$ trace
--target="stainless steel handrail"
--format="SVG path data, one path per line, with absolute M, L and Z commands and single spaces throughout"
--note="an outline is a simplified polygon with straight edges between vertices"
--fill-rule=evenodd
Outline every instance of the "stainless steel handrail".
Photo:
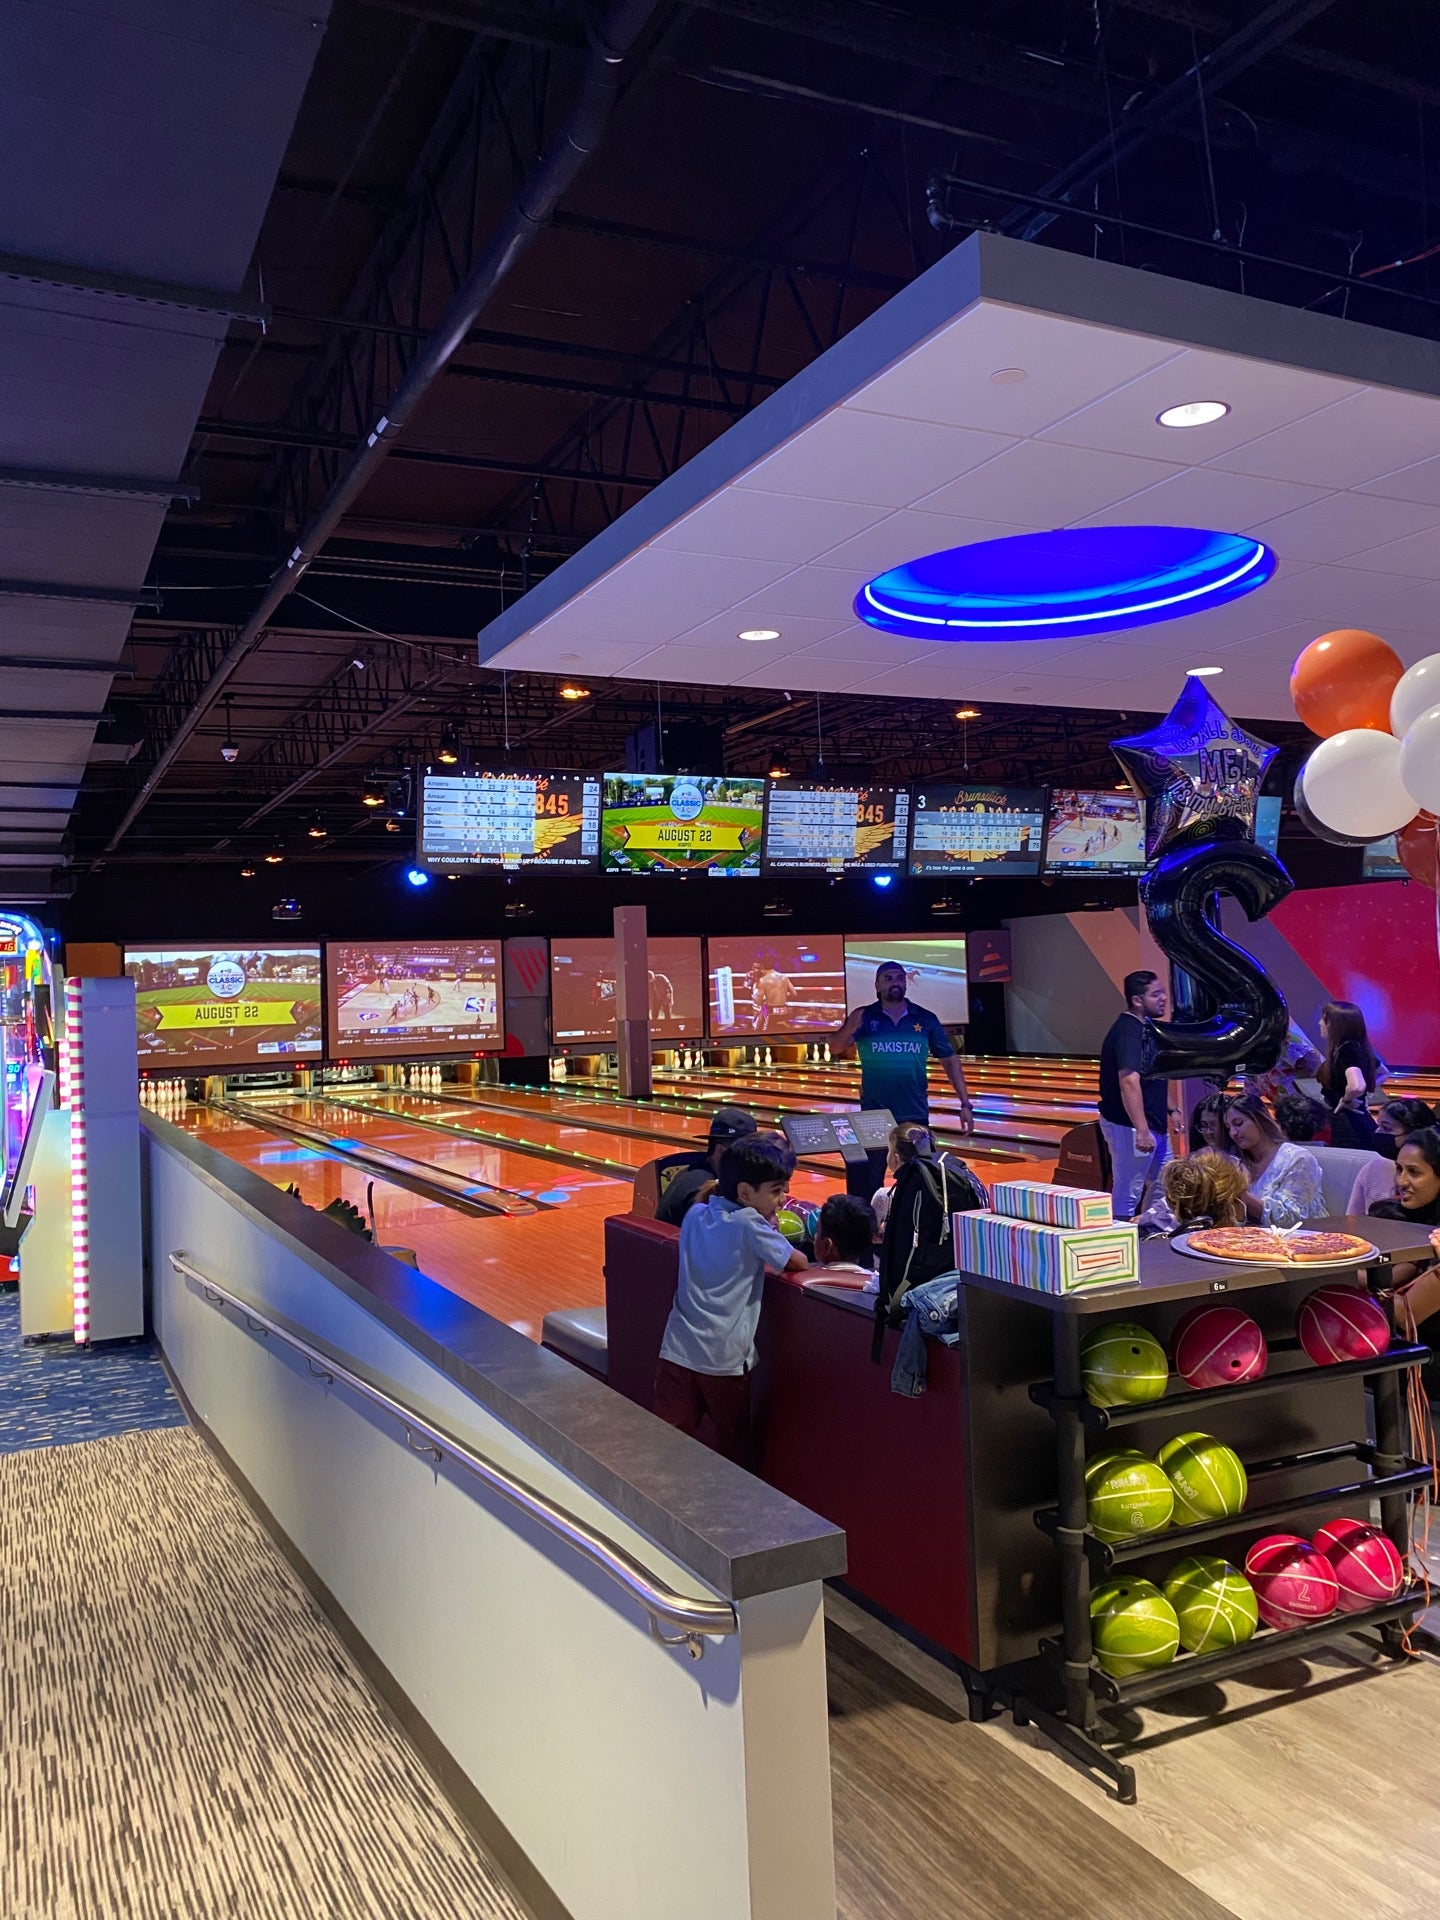
M 399 1421 L 411 1450 L 439 1461 L 449 1457 L 495 1492 L 562 1539 L 622 1586 L 649 1616 L 653 1634 L 666 1645 L 684 1645 L 695 1659 L 701 1656 L 704 1638 L 734 1635 L 740 1630 L 736 1610 L 727 1602 L 689 1597 L 665 1585 L 624 1549 L 538 1491 L 517 1480 L 455 1437 L 325 1353 L 194 1265 L 184 1252 L 170 1251 L 169 1262 L 176 1273 L 196 1286 L 212 1305 L 233 1307 L 252 1331 L 275 1337 L 303 1357 L 314 1375 L 330 1384 L 338 1383 Z M 661 1632 L 662 1623 L 677 1630 L 674 1637 Z

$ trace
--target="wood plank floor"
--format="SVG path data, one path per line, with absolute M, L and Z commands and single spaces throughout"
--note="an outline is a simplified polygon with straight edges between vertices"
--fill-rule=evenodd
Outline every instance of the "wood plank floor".
M 965 1715 L 963 1688 L 957 1701 L 923 1687 L 831 1616 L 826 1623 L 839 1920 L 1142 1920 L 1232 1920 L 1225 1908 L 1020 1760 L 994 1745 Z
M 1440 1904 L 1440 1662 L 1428 1655 L 1402 1667 L 1370 1657 L 1356 1642 L 1354 1651 L 1329 1651 L 1129 1714 L 1121 1724 L 1138 1778 L 1139 1805 L 1127 1808 L 1032 1730 L 1017 1730 L 1006 1717 L 967 1730 L 989 1748 L 1000 1779 L 1017 1760 L 1033 1777 L 1023 1791 L 1048 1808 L 1042 1788 L 1068 1798 L 1077 1831 L 1092 1835 L 1101 1825 L 1173 1872 L 1195 1897 L 1215 1903 L 1192 1910 L 1260 1920 L 1434 1920 Z M 913 1685 L 931 1706 L 964 1715 L 964 1689 L 954 1674 L 840 1596 L 829 1595 L 826 1619 Z M 892 1777 L 902 1785 L 940 1744 L 915 1707 L 893 1721 L 905 1736 L 892 1757 Z M 1193 1909 L 1138 1898 L 1116 1912 L 1169 1916 Z M 862 1904 L 851 1908 L 856 1920 L 912 1910 Z M 1112 1909 L 1077 1905 L 1061 1910 L 1074 1920 Z

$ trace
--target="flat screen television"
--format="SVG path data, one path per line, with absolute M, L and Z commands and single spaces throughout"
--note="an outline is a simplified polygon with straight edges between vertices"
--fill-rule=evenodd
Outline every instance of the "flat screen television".
M 1143 803 L 1133 791 L 1053 788 L 1050 794 L 1044 863 L 1046 874 L 1105 874 L 1140 875 L 1145 867 Z
M 966 1025 L 969 1017 L 966 935 L 943 936 L 916 935 L 906 936 L 845 936 L 846 1003 L 850 1008 L 867 1005 L 876 999 L 875 972 L 883 964 L 901 964 L 907 972 L 907 996 L 934 1013 L 944 1026 Z
M 771 873 L 838 873 L 854 868 L 876 871 L 903 869 L 907 851 L 910 796 L 906 785 L 822 785 L 789 779 L 769 781 L 766 788 L 763 865 Z
M 610 1049 L 616 1045 L 616 975 L 614 939 L 553 939 L 550 944 L 551 1032 L 553 1043 L 564 1048 L 596 1044 Z M 652 1041 L 663 1042 L 702 1038 L 706 1028 L 700 939 L 696 937 L 659 938 L 648 940 L 649 1002 Z
M 171 945 L 125 948 L 124 969 L 136 982 L 137 1046 L 140 1069 L 198 1073 L 267 1066 L 278 1067 L 314 1064 L 323 1053 L 321 957 L 319 945 L 268 943 L 260 945 Z
M 912 876 L 947 878 L 958 876 L 1035 878 L 1040 874 L 1044 848 L 1048 789 L 917 783 L 913 790 L 909 871 Z
M 760 874 L 765 782 L 759 778 L 701 775 L 607 773 L 604 777 L 601 848 L 604 871 L 622 873 L 704 873 L 715 877 L 756 876 Z
M 599 870 L 601 781 L 599 774 L 544 772 L 466 772 L 428 768 L 421 775 L 417 849 L 418 864 L 440 871 L 495 870 Z
M 327 1050 L 331 1058 L 349 1061 L 500 1049 L 504 1043 L 501 949 L 499 941 L 396 941 L 326 943 Z
M 838 935 L 807 937 L 784 933 L 753 936 L 711 936 L 706 942 L 710 1038 L 747 1040 L 755 1037 L 833 1033 L 843 1022 L 845 1013 L 843 940 Z
M 1361 869 L 1363 880 L 1405 880 L 1410 877 L 1398 856 L 1396 835 L 1392 834 L 1363 846 Z
M 1278 854 L 1278 841 L 1281 822 L 1282 800 L 1280 796 L 1261 796 L 1257 800 L 1254 842 L 1273 854 Z

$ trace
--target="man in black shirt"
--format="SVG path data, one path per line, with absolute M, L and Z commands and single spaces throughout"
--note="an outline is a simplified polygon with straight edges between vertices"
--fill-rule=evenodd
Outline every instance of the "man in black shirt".
M 1167 988 L 1153 971 L 1139 970 L 1126 975 L 1123 985 L 1127 1008 L 1114 1021 L 1101 1046 L 1099 1082 L 1099 1123 L 1110 1151 L 1112 1166 L 1112 1200 L 1116 1219 L 1133 1218 L 1146 1183 L 1155 1177 L 1169 1153 L 1167 1083 L 1146 1075 L 1145 1068 L 1153 1054 L 1146 1020 L 1164 1018 L 1168 1010 Z
M 656 1220 L 679 1226 L 692 1205 L 715 1185 L 723 1152 L 729 1145 L 758 1133 L 757 1123 L 751 1114 L 737 1107 L 722 1106 L 712 1115 L 705 1152 L 694 1155 L 693 1164 L 676 1171 L 665 1186 L 656 1210 Z

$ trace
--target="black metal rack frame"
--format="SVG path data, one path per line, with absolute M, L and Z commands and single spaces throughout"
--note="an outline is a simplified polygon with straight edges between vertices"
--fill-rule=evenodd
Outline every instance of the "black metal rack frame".
M 1382 1357 L 1332 1365 L 1287 1368 L 1251 1382 L 1174 1394 L 1136 1406 L 1099 1408 L 1084 1396 L 1081 1367 L 1081 1322 L 1075 1316 L 1055 1315 L 1052 1322 L 1054 1378 L 1030 1388 L 1031 1399 L 1049 1412 L 1055 1424 L 1058 1502 L 1035 1511 L 1035 1523 L 1052 1538 L 1060 1558 L 1062 1632 L 1042 1647 L 1043 1661 L 1057 1684 L 1058 1712 L 1043 1704 L 1021 1678 L 995 1675 L 987 1687 L 983 1707 L 1008 1706 L 1018 1726 L 1032 1722 L 1063 1750 L 1112 1779 L 1122 1804 L 1137 1799 L 1135 1770 L 1096 1738 L 1099 1706 L 1137 1705 L 1203 1682 L 1221 1681 L 1288 1655 L 1377 1627 L 1384 1652 L 1403 1658 L 1405 1633 L 1425 1604 L 1424 1588 L 1413 1584 L 1391 1601 L 1359 1611 L 1339 1612 L 1296 1629 L 1264 1629 L 1242 1645 L 1208 1654 L 1180 1654 L 1172 1664 L 1122 1679 L 1103 1674 L 1094 1662 L 1090 1608 L 1093 1575 L 1114 1567 L 1265 1527 L 1311 1508 L 1379 1499 L 1382 1528 L 1406 1561 L 1410 1550 L 1410 1498 L 1431 1479 L 1431 1468 L 1406 1453 L 1402 1377 L 1429 1359 L 1426 1346 L 1394 1343 Z M 1246 1469 L 1254 1477 L 1351 1459 L 1369 1469 L 1363 1476 L 1251 1509 L 1221 1521 L 1178 1527 L 1122 1543 L 1103 1543 L 1089 1530 L 1085 1478 L 1088 1436 L 1172 1413 L 1188 1420 L 1204 1409 L 1323 1381 L 1362 1378 L 1373 1390 L 1377 1438 L 1256 1463 Z

